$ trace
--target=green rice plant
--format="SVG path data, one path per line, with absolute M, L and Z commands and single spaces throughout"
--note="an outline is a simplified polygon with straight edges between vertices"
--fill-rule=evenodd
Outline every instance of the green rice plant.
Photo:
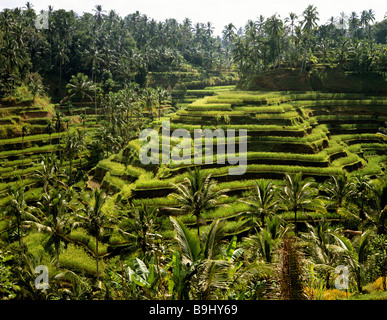
M 97 166 L 98 167 L 110 172 L 111 175 L 116 176 L 122 176 L 125 172 L 126 169 L 124 164 L 116 162 L 114 162 L 108 159 L 104 159 L 99 162 Z
M 116 176 L 111 175 L 110 171 L 109 173 L 108 171 L 105 175 L 101 184 L 103 187 L 106 183 L 107 184 L 111 187 L 113 187 L 117 190 L 121 190 L 122 188 L 126 183 L 125 181 Z
M 44 242 L 48 239 L 49 235 L 45 233 L 35 232 L 31 233 L 30 232 L 27 236 L 23 237 L 23 244 L 27 246 L 27 251 L 31 254 L 36 258 L 42 258 L 45 253 Z
M 178 203 L 175 198 L 163 197 L 161 198 L 156 198 L 132 199 L 132 204 L 136 206 L 140 206 L 143 204 L 149 206 L 147 207 L 154 206 L 159 207 L 168 206 L 172 207 L 177 205 Z
M 41 187 L 37 188 L 34 188 L 30 190 L 29 190 L 24 193 L 25 201 L 36 201 L 40 200 L 41 197 L 43 193 L 43 188 Z
M 22 160 L 21 159 L 9 161 L 5 159 L 2 163 L 2 167 L 14 167 L 21 166 L 23 163 L 26 167 L 27 166 L 33 163 L 33 162 L 37 162 L 38 158 L 37 160 L 36 157 L 32 157 Z M 0 169 L 1 171 L 1 166 Z
M 109 238 L 109 245 L 118 245 L 123 244 L 129 242 L 117 231 L 113 231 L 112 235 Z
M 342 157 L 335 160 L 331 163 L 331 166 L 334 167 L 343 167 L 343 166 L 355 163 L 361 160 L 357 154 L 352 154 L 354 153 L 350 154 L 346 157 Z
M 199 110 L 195 111 L 191 110 L 182 110 L 177 113 L 178 116 L 184 116 L 186 115 L 192 117 L 215 117 L 219 115 L 238 116 L 243 116 L 246 114 L 242 111 L 232 111 L 212 110 L 208 107 L 207 110 Z
M 223 104 L 227 103 L 233 105 L 241 105 L 245 102 L 241 99 L 237 98 L 229 98 L 218 96 L 214 97 L 211 97 L 207 99 L 207 103 L 216 103 Z
M 360 134 L 351 134 L 335 135 L 333 138 L 337 141 L 344 142 L 350 140 L 378 140 L 382 141 L 382 138 L 381 138 L 377 136 L 373 133 L 362 133 Z
M 87 247 L 92 251 L 95 252 L 96 248 L 95 238 L 89 235 L 85 230 L 81 228 L 77 228 L 77 229 L 72 230 L 70 234 L 67 237 L 71 240 Z M 107 253 L 107 245 L 103 243 L 99 242 L 98 249 L 98 251 L 99 255 L 103 255 Z
M 24 142 L 39 141 L 49 141 L 50 137 L 50 135 L 48 134 L 37 134 L 35 135 L 28 135 L 24 137 Z M 19 137 L 7 139 L 1 139 L 0 141 L 0 145 L 3 144 L 18 143 L 22 143 L 22 138 L 21 136 Z M 52 139 L 65 136 L 68 133 L 66 132 L 61 132 L 58 134 L 56 133 L 51 135 L 51 139 Z
M 285 131 L 293 132 L 298 131 L 304 131 L 308 126 L 309 128 L 309 124 L 307 124 L 303 123 L 303 124 L 289 126 L 275 125 L 260 125 L 252 124 L 230 125 L 219 125 L 216 127 L 225 130 L 230 129 L 234 129 L 237 130 L 244 129 L 254 131 L 276 131 L 280 132 Z M 203 125 L 203 129 L 207 128 L 212 130 L 213 126 Z
M 245 220 L 241 220 L 239 221 L 226 221 L 224 226 L 224 230 L 226 234 L 236 234 L 242 231 L 249 229 L 249 227 L 244 228 L 244 230 L 241 229 L 241 228 L 246 222 Z
M 81 272 L 84 272 L 92 275 L 96 275 L 96 264 L 93 258 L 89 254 L 84 251 L 84 249 L 71 243 L 70 243 L 65 251 L 61 253 L 59 259 L 60 263 L 63 267 Z M 103 264 L 101 263 L 99 268 L 101 273 L 103 272 Z
M 259 120 L 262 119 L 271 119 L 275 120 L 282 119 L 301 118 L 297 112 L 295 111 L 289 111 L 285 112 L 276 114 L 264 113 L 259 113 L 255 115 L 255 118 Z
M 364 166 L 364 167 L 359 170 L 360 171 L 364 174 L 371 176 L 382 176 L 384 175 L 384 171 L 382 169 L 382 164 L 387 162 L 387 156 L 383 155 L 379 156 L 371 156 L 366 158 L 366 162 Z
M 14 168 L 12 167 L 0 167 L 0 173 L 3 177 L 3 174 L 9 172 L 13 171 Z
M 167 179 L 159 180 L 161 179 L 144 180 L 140 179 L 135 182 L 136 189 L 147 189 L 168 188 L 172 188 L 172 183 L 176 184 L 177 183 L 181 182 L 185 179 L 184 178 L 188 176 L 188 172 L 183 174 L 177 175 L 171 178 Z
M 136 186 L 132 183 L 126 183 L 121 189 L 118 195 L 123 199 L 127 199 L 131 197 L 132 195 L 133 190 L 135 187 Z
M 133 166 L 132 165 L 128 165 L 125 170 L 125 174 L 134 177 L 140 177 L 142 175 L 149 174 L 149 172 L 142 168 Z
M 336 142 L 337 141 L 331 140 L 330 141 L 330 147 L 325 148 L 324 151 L 327 155 L 331 155 L 342 151 L 344 150 L 344 147 Z
M 209 220 L 213 220 L 222 218 L 225 219 L 239 215 L 241 213 L 246 212 L 250 210 L 249 206 L 243 203 L 239 202 L 235 202 L 228 206 L 223 206 L 214 210 L 208 211 L 203 213 L 202 215 L 204 219 Z

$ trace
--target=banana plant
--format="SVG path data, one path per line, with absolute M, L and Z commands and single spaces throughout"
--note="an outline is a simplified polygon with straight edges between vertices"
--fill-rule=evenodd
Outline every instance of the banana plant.
M 149 269 L 141 259 L 135 258 L 133 261 L 133 269 L 129 266 L 127 266 L 127 271 L 128 279 L 132 286 L 133 287 L 138 286 L 147 288 L 151 290 L 156 283 L 158 278 L 156 268 L 152 261 L 149 265 Z

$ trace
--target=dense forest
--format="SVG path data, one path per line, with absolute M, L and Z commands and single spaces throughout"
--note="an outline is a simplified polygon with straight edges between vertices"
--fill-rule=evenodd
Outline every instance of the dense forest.
M 317 7 L 309 5 L 303 12 L 282 17 L 277 14 L 248 21 L 244 27 L 239 29 L 230 23 L 216 36 L 212 22 L 193 23 L 190 19 L 157 21 L 138 11 L 123 17 L 98 5 L 82 15 L 49 6 L 46 11 L 37 12 L 29 1 L 23 8 L 4 9 L 0 14 L 0 300 L 94 300 L 290 300 L 387 299 L 387 180 L 385 176 L 387 165 L 386 143 L 387 131 L 387 16 L 378 22 L 372 9 L 341 14 L 326 22 L 320 21 Z M 221 146 L 230 138 L 211 137 L 217 152 L 208 163 L 143 164 L 138 154 L 144 144 L 138 137 L 145 128 L 161 133 L 166 121 L 172 130 L 247 130 L 246 174 L 237 177 L 228 175 L 229 165 L 219 162 Z M 181 145 L 180 137 L 173 136 L 167 148 Z M 199 151 L 205 160 L 208 152 L 206 144 Z M 43 28 L 40 19 L 47 19 L 47 28 Z M 164 147 L 161 137 L 157 146 Z
M 184 71 L 196 70 L 209 78 L 216 75 L 222 80 L 211 84 L 231 84 L 235 78 L 230 74 L 228 78 L 220 72 L 234 69 L 245 77 L 261 71 L 284 67 L 292 67 L 320 73 L 322 69 L 335 66 L 356 74 L 373 72 L 385 74 L 387 69 L 386 47 L 387 21 L 375 22 L 375 14 L 372 9 L 348 13 L 341 12 L 338 17 L 332 16 L 327 23 L 319 23 L 319 15 L 316 7 L 310 6 L 301 14 L 289 13 L 288 17 L 282 19 L 276 14 L 267 18 L 260 15 L 257 21 L 249 20 L 244 28 L 238 29 L 231 23 L 223 27 L 222 37 L 214 37 L 214 28 L 211 22 L 194 24 L 187 18 L 181 23 L 174 19 L 159 22 L 137 12 L 121 18 L 114 10 L 106 12 L 101 5 L 96 6 L 91 13 L 84 13 L 81 17 L 73 11 L 47 9 L 48 29 L 37 29 L 35 25 L 37 14 L 28 1 L 24 8 L 4 9 L 0 16 L 1 26 L 1 91 L 3 95 L 22 83 L 31 83 L 32 88 L 41 77 L 53 95 L 59 93 L 54 89 L 70 80 L 71 76 L 82 72 L 106 91 L 120 88 L 133 81 L 145 87 L 150 81 L 148 74 L 163 72 L 161 84 L 174 87 L 183 76 Z M 180 70 L 180 79 L 168 79 L 174 75 Z M 204 78 L 198 77 L 197 81 L 205 85 Z M 195 83 L 188 83 L 189 88 L 195 88 Z

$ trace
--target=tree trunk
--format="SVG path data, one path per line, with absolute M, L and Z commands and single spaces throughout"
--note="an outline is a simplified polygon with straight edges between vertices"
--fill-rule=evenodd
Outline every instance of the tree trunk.
M 297 209 L 294 209 L 294 216 L 295 230 L 295 234 L 298 238 L 298 234 L 297 221 Z
M 57 269 L 59 269 L 59 259 L 60 241 L 59 239 L 55 239 L 55 247 L 57 259 L 56 264 Z
M 70 174 L 69 172 L 70 176 L 70 183 L 72 183 L 72 155 L 70 155 L 70 162 L 69 166 Z
M 22 170 L 21 179 L 23 183 L 24 165 L 24 134 L 22 131 Z
M 97 279 L 97 284 L 99 287 L 99 260 L 98 245 L 98 236 L 96 236 L 96 263 Z

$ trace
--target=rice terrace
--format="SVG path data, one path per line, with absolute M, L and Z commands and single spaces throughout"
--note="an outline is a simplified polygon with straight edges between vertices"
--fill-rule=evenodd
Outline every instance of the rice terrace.
M 319 18 L 319 6 L 310 5 L 299 12 L 264 17 L 255 12 L 241 29 L 229 22 L 217 36 L 211 22 L 179 21 L 173 18 L 161 22 L 137 11 L 124 16 L 98 5 L 83 13 L 51 7 L 39 11 L 28 1 L 23 7 L 5 8 L 0 12 L 0 300 L 387 300 L 387 77 L 387 15 L 377 22 L 373 9 L 337 13 L 327 22 Z

